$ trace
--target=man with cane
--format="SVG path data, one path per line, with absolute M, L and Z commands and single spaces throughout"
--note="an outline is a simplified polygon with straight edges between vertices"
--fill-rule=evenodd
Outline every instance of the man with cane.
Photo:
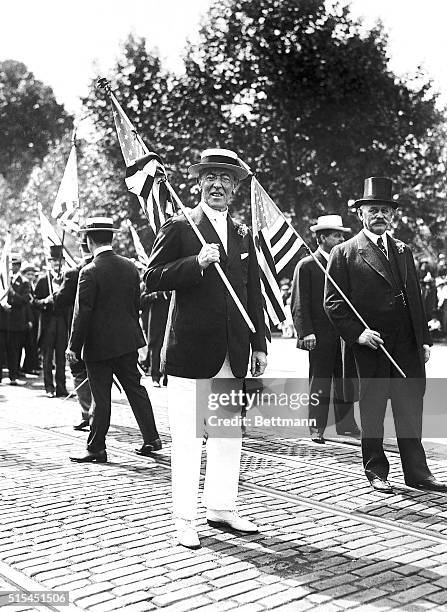
M 391 400 L 398 444 L 406 485 L 423 490 L 447 492 L 447 486 L 435 479 L 427 465 L 425 453 L 421 442 L 423 399 L 425 388 L 425 363 L 429 358 L 431 341 L 425 315 L 413 257 L 407 245 L 395 239 L 388 233 L 397 203 L 392 197 L 392 180 L 381 177 L 372 177 L 365 180 L 364 196 L 353 204 L 364 227 L 357 235 L 332 250 L 328 266 L 325 291 L 325 311 L 340 335 L 353 350 L 360 384 L 360 411 L 362 431 L 362 451 L 365 473 L 372 487 L 383 493 L 393 493 L 392 486 L 387 482 L 389 464 L 383 449 L 384 422 L 387 400 Z

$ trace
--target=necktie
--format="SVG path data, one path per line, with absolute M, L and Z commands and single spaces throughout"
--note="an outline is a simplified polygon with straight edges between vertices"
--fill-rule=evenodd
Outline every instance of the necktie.
M 377 245 L 385 256 L 386 257 L 387 257 L 388 259 L 387 254 L 382 237 L 380 236 L 377 241 Z

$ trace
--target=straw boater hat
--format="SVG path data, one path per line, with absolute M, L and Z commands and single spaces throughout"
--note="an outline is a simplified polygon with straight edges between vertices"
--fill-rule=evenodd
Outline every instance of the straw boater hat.
M 324 230 L 331 230 L 336 231 L 351 232 L 351 229 L 344 227 L 342 219 L 340 215 L 330 214 L 332 215 L 324 215 L 317 218 L 317 224 L 310 227 L 311 232 L 316 232 Z
M 398 207 L 398 202 L 392 198 L 392 183 L 391 179 L 384 177 L 370 177 L 364 180 L 364 193 L 362 198 L 357 200 L 353 203 L 353 207 L 357 208 L 364 204 L 368 204 L 381 203 L 389 205 L 395 209 Z
M 189 172 L 192 177 L 198 177 L 201 171 L 207 168 L 221 168 L 233 172 L 239 180 L 245 179 L 249 173 L 242 165 L 236 153 L 227 149 L 217 149 L 207 149 L 202 152 L 200 162 L 189 167 Z
M 16 252 L 11 252 L 10 255 L 10 259 L 11 263 L 21 263 L 22 261 L 22 257 L 20 253 Z
M 102 231 L 117 232 L 118 230 L 113 227 L 113 219 L 110 217 L 99 216 L 95 216 L 86 219 L 84 227 L 79 230 L 80 234 L 85 233 L 97 231 Z

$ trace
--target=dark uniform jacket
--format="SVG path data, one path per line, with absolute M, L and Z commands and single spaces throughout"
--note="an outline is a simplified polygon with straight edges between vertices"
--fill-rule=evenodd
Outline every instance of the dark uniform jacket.
M 137 267 L 128 259 L 120 256 L 109 250 L 99 254 L 80 271 L 69 348 L 79 355 L 83 348 L 83 360 L 88 361 L 100 361 L 109 359 L 135 351 L 144 346 L 145 342 L 139 321 L 140 291 L 140 281 Z
M 48 279 L 48 275 L 42 275 L 37 281 L 34 293 L 35 298 L 34 303 L 41 312 L 38 342 L 41 347 L 45 342 L 45 335 L 51 324 L 53 317 L 62 317 L 68 329 L 69 326 L 71 311 L 69 306 L 60 304 L 46 303 L 45 300 L 50 294 Z M 54 294 L 57 290 L 57 284 L 54 282 L 53 289 Z
M 28 307 L 30 302 L 31 290 L 31 284 L 19 273 L 11 282 L 10 288 L 8 295 L 7 302 L 12 308 L 6 312 L 6 324 L 8 331 L 26 331 L 28 328 L 28 323 L 31 319 Z
M 220 244 L 220 260 L 222 268 L 253 323 L 257 333 L 251 333 L 213 265 L 208 266 L 202 273 L 197 258 L 202 246 L 184 215 L 179 215 L 167 221 L 161 229 L 154 244 L 145 278 L 148 291 L 164 291 L 175 290 L 175 302 L 166 357 L 166 372 L 171 375 L 189 378 L 211 378 L 220 370 L 228 351 L 231 368 L 235 377 L 245 377 L 251 349 L 266 352 L 263 310 L 258 267 L 253 241 L 249 233 L 240 232 L 228 214 L 227 220 L 228 238 L 228 255 L 225 251 L 218 235 L 201 207 L 197 206 L 190 213 L 206 242 Z

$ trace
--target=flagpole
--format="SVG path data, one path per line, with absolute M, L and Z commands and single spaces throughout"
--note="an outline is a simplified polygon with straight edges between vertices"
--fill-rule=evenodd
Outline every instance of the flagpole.
M 214 266 L 226 287 L 229 293 L 251 332 L 255 334 L 256 330 L 249 316 L 223 271 L 219 263 L 215 261 Z M 166 177 L 165 184 L 168 190 L 185 216 L 192 229 L 203 246 L 207 244 L 205 240 L 191 217 L 187 209 L 180 200 Z M 110 84 L 106 78 L 101 78 L 97 80 L 97 87 L 104 90 L 109 97 L 113 107 L 113 102 L 118 103 L 112 92 Z M 124 116 L 130 128 L 145 152 L 149 153 L 148 148 L 125 114 Z
M 226 287 L 237 307 L 252 333 L 256 333 L 255 327 L 245 309 L 227 278 L 218 262 L 214 262 L 214 266 Z M 191 217 L 189 212 L 185 206 L 184 206 L 169 182 L 166 179 L 165 183 L 169 191 L 174 198 L 177 204 L 182 211 L 197 237 L 203 246 L 207 244 L 195 223 Z

